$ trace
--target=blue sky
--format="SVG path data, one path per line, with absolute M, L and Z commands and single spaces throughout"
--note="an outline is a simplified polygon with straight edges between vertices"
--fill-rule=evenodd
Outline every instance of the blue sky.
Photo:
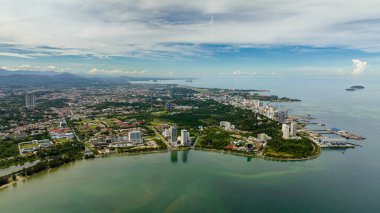
M 129 0 L 55 0 L 16 0 L 12 1 L 0 0 L 0 68 L 11 70 L 17 69 L 68 72 L 89 75 L 170 76 L 174 77 L 213 76 L 268 76 L 277 75 L 368 76 L 379 75 L 380 55 L 380 2 L 373 0 L 363 2 L 335 0 L 295 0 L 291 1 L 283 0 L 250 1 L 238 0 L 181 1 L 169 0 L 156 1 L 150 0 L 133 1 Z

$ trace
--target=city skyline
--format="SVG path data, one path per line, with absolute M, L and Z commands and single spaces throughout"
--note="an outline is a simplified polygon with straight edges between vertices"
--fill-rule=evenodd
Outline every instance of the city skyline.
M 178 2 L 170 0 L 158 3 L 151 1 L 132 2 L 128 1 L 38 1 L 2 1 L 0 3 L 0 69 L 13 70 L 31 70 L 69 72 L 77 74 L 100 76 L 162 76 L 166 77 L 223 76 L 302 76 L 309 75 L 318 76 L 359 77 L 377 76 L 380 63 L 379 28 L 380 18 L 379 3 L 375 1 L 366 1 L 357 5 L 338 1 L 333 3 L 324 0 L 302 1 L 272 1 L 268 2 L 222 1 L 207 1 Z

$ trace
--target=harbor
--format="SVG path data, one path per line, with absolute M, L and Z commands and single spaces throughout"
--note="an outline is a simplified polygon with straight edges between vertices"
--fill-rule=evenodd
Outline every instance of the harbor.
M 338 128 L 322 129 L 320 127 L 324 127 L 327 125 L 322 122 L 312 122 L 313 118 L 309 115 L 306 117 L 292 116 L 292 119 L 300 123 L 302 127 L 300 130 L 302 132 L 322 148 L 354 148 L 361 145 L 358 145 L 350 142 L 350 140 L 359 141 L 367 139 L 365 137 L 351 133 L 347 131 Z M 313 127 L 317 127 L 319 128 L 311 128 Z

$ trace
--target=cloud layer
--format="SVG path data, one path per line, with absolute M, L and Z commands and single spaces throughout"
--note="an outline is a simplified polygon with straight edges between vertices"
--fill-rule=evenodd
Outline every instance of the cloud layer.
M 99 69 L 95 67 L 90 70 L 89 70 L 87 74 L 96 75 L 102 75 L 121 76 L 129 75 L 136 76 L 142 76 L 151 74 L 151 72 L 147 70 L 126 70 L 114 69 L 110 70 L 104 69 Z
M 380 51 L 380 0 L 367 0 L 359 3 L 340 0 L 336 1 L 324 0 L 264 0 L 251 1 L 241 0 L 197 0 L 189 1 L 167 0 L 143 0 L 139 1 L 123 0 L 0 0 L 0 44 L 7 45 L 0 54 L 17 57 L 35 57 L 53 55 L 94 55 L 99 57 L 118 56 L 124 56 L 143 57 L 147 56 L 160 57 L 187 57 L 210 54 L 203 49 L 201 44 L 258 45 L 286 45 L 333 46 L 358 49 L 368 51 Z

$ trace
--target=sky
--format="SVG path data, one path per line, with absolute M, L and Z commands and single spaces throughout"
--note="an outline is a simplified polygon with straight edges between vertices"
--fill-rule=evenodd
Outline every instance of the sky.
M 190 1 L 172 0 L 32 0 L 0 0 L 0 69 L 15 70 L 31 70 L 69 72 L 86 75 L 181 77 L 212 76 L 343 76 L 347 77 L 380 76 L 380 0 L 355 1 L 351 0 L 211 0 L 194 0 Z

